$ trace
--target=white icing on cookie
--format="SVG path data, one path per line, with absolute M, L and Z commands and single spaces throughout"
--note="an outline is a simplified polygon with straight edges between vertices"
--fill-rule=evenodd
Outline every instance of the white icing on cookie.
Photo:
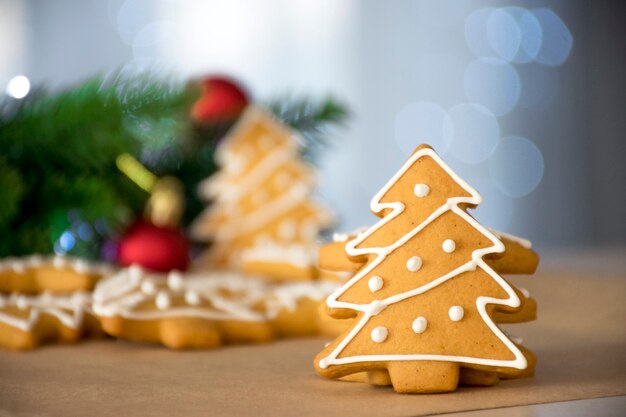
M 173 290 L 169 283 L 171 277 L 164 274 L 144 274 L 139 281 L 132 278 L 129 269 L 124 269 L 117 274 L 100 282 L 95 289 L 93 308 L 96 314 L 103 317 L 119 316 L 136 320 L 148 320 L 172 317 L 192 317 L 213 320 L 267 321 L 277 316 L 283 310 L 294 310 L 300 300 L 306 298 L 321 301 L 340 285 L 334 282 L 318 281 L 275 285 L 268 283 L 257 277 L 248 277 L 235 272 L 217 271 L 202 273 L 189 273 L 182 275 L 180 285 L 175 285 Z M 150 287 L 154 286 L 155 291 L 146 293 L 142 290 L 147 281 Z M 155 309 L 138 308 L 150 301 L 154 302 Z
M 379 291 L 383 286 L 383 279 L 379 276 L 375 275 L 368 280 L 368 286 L 371 292 L 373 293 Z
M 430 187 L 428 185 L 424 184 L 416 184 L 414 187 L 414 194 L 418 197 L 422 198 L 427 196 L 428 195 L 430 191 Z
M 421 257 L 417 256 L 413 256 L 407 260 L 406 265 L 407 269 L 412 272 L 416 272 L 421 269 L 422 265 L 422 261 Z
M 29 269 L 41 267 L 48 265 L 58 269 L 67 268 L 81 274 L 92 274 L 105 275 L 111 273 L 114 269 L 112 266 L 93 261 L 89 261 L 84 259 L 65 256 L 45 256 L 36 254 L 17 258 L 11 257 L 0 259 L 0 271 L 7 270 L 11 270 L 19 274 L 27 272 Z
M 386 327 L 380 326 L 375 328 L 374 328 L 371 333 L 371 338 L 374 342 L 378 343 L 382 343 L 383 342 L 387 339 L 388 335 L 388 330 Z
M 444 252 L 448 253 L 452 253 L 454 252 L 456 248 L 456 244 L 454 240 L 450 239 L 446 239 L 442 244 L 442 248 Z
M 0 322 L 23 331 L 30 331 L 39 321 L 43 313 L 54 317 L 66 327 L 72 329 L 78 329 L 82 324 L 85 311 L 90 311 L 91 298 L 89 293 L 77 293 L 70 295 L 55 295 L 47 293 L 41 295 L 33 296 L 21 295 L 14 293 L 8 296 L 0 294 Z M 12 307 L 24 312 L 28 312 L 27 316 L 13 314 L 10 310 Z
M 452 321 L 457 322 L 462 320 L 464 316 L 464 311 L 463 307 L 459 306 L 453 306 L 449 309 L 448 314 L 449 316 Z
M 481 225 L 461 208 L 459 204 L 475 206 L 481 203 L 482 199 L 476 190 L 470 186 L 451 170 L 431 148 L 423 148 L 413 154 L 409 159 L 381 190 L 376 194 L 371 203 L 371 210 L 375 213 L 391 211 L 377 223 L 351 241 L 346 246 L 346 251 L 349 256 L 375 255 L 374 259 L 364 267 L 351 279 L 327 298 L 327 305 L 331 308 L 352 309 L 363 313 L 359 320 L 327 356 L 321 359 L 318 364 L 322 369 L 334 365 L 360 362 L 406 360 L 431 360 L 461 362 L 482 365 L 511 367 L 524 370 L 527 366 L 527 360 L 519 349 L 508 339 L 487 314 L 486 306 L 492 304 L 516 307 L 520 306 L 520 300 L 509 284 L 484 262 L 482 258 L 487 254 L 504 252 L 504 245 L 496 236 Z M 507 294 L 509 298 L 501 299 L 481 295 L 476 300 L 477 311 L 485 323 L 490 329 L 514 355 L 514 360 L 505 360 L 448 355 L 424 354 L 400 354 L 366 355 L 338 357 L 374 315 L 378 314 L 388 306 L 426 292 L 454 277 L 481 267 Z M 345 292 L 366 276 L 370 276 L 372 271 L 385 260 L 388 255 L 403 245 L 441 215 L 449 211 L 452 211 L 488 238 L 493 245 L 474 250 L 471 255 L 471 260 L 457 268 L 417 288 L 380 300 L 376 300 L 369 304 L 360 304 L 338 300 Z M 379 248 L 358 248 L 360 243 L 404 211 L 404 206 L 401 202 L 381 203 L 382 199 L 391 187 L 422 157 L 430 157 L 460 186 L 471 196 L 451 197 L 421 223 L 390 246 Z
M 260 262 L 265 262 L 289 264 L 299 268 L 307 268 L 317 265 L 318 251 L 317 246 L 310 245 L 288 244 L 284 244 L 277 242 L 269 241 L 265 241 L 254 246 L 241 251 L 241 259 L 243 263 Z
M 417 334 L 419 334 L 423 333 L 426 329 L 428 324 L 427 319 L 422 316 L 418 316 L 413 322 L 411 327 L 413 331 Z

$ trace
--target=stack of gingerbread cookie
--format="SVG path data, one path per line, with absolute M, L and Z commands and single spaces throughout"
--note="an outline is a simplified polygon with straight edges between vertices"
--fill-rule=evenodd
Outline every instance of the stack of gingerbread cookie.
M 467 209 L 476 207 L 482 200 L 479 193 L 452 171 L 430 147 L 421 146 L 371 201 L 371 210 L 382 219 L 372 226 L 324 247 L 321 256 L 322 266 L 329 269 L 352 271 L 356 275 L 326 299 L 326 313 L 342 325 L 337 337 L 315 358 L 315 368 L 321 376 L 393 386 L 396 391 L 408 393 L 446 392 L 456 389 L 458 384 L 477 385 L 494 385 L 501 379 L 525 377 L 534 374 L 535 356 L 521 344 L 521 340 L 505 333 L 498 325 L 535 320 L 536 303 L 525 289 L 517 289 L 503 278 L 501 274 L 533 274 L 539 259 L 526 240 L 485 228 L 467 213 Z

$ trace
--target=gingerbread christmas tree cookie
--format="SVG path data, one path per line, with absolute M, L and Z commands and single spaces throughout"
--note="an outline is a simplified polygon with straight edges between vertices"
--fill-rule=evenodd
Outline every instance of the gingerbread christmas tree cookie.
M 375 384 L 391 383 L 396 391 L 410 393 L 443 392 L 455 390 L 460 381 L 477 385 L 491 385 L 502 377 L 530 376 L 534 367 L 534 356 L 508 337 L 496 324 L 501 315 L 518 313 L 524 307 L 527 297 L 504 280 L 487 260 L 505 252 L 506 246 L 496 234 L 478 223 L 465 211 L 481 203 L 480 195 L 453 172 L 430 147 L 421 146 L 372 200 L 371 209 L 381 220 L 346 243 L 346 252 L 351 261 L 362 265 L 354 277 L 327 298 L 327 312 L 334 318 L 352 318 L 349 328 L 315 358 L 315 368 L 321 376 L 336 378 L 368 372 Z
M 328 225 L 332 218 L 327 211 L 312 200 L 312 193 L 315 182 L 314 172 L 299 156 L 300 139 L 295 133 L 275 120 L 272 116 L 259 108 L 251 107 L 246 111 L 232 131 L 222 142 L 216 152 L 217 161 L 222 170 L 201 184 L 200 194 L 212 204 L 195 222 L 192 228 L 193 235 L 200 240 L 211 242 L 210 248 L 198 263 L 199 267 L 228 267 L 266 276 L 277 280 L 308 279 L 315 277 L 317 258 L 317 237 L 320 229 Z

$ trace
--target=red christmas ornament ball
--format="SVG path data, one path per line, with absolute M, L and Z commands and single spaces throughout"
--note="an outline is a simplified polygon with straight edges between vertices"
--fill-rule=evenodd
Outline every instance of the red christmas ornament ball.
M 239 116 L 239 115 L 247 105 L 249 101 L 247 96 L 242 87 L 232 80 L 225 77 L 208 77 L 201 81 L 202 85 L 202 95 L 193 106 L 191 113 L 193 119 L 200 123 L 207 123 L 218 122 L 224 120 L 231 120 Z
M 121 265 L 128 266 L 132 264 L 137 264 L 148 269 L 161 272 L 176 270 L 185 271 L 189 265 L 189 243 L 180 229 L 158 227 L 147 221 L 139 220 L 132 225 L 125 233 L 119 244 L 118 261 Z

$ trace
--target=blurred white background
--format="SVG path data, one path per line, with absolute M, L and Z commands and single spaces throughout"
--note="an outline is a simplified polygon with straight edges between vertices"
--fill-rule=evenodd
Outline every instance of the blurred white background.
M 0 0 L 0 87 L 17 96 L 28 91 L 26 76 L 32 86 L 43 82 L 60 88 L 92 75 L 122 67 L 173 73 L 185 78 L 220 72 L 239 78 L 260 101 L 287 93 L 330 94 L 347 103 L 353 113 L 349 125 L 337 133 L 321 164 L 320 196 L 339 212 L 340 230 L 350 230 L 376 221 L 369 211 L 369 200 L 420 143 L 430 143 L 458 173 L 479 190 L 485 199 L 475 214 L 486 225 L 528 237 L 545 246 L 626 243 L 626 149 L 624 145 L 625 51 L 625 7 L 614 1 L 446 1 L 266 0 L 262 1 L 84 0 Z

